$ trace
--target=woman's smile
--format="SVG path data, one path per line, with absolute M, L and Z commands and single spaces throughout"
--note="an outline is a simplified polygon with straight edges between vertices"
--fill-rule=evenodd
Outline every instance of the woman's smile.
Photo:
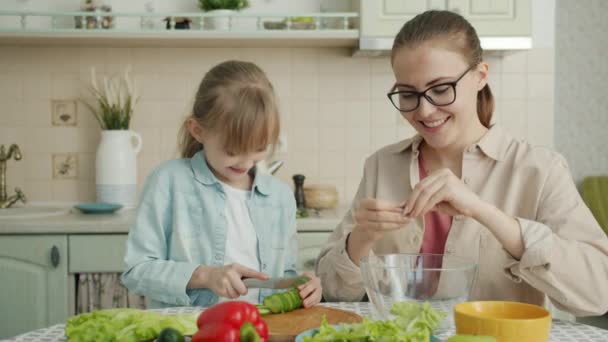
M 451 116 L 450 116 L 438 119 L 426 120 L 422 120 L 418 121 L 426 132 L 431 133 L 436 133 L 440 131 L 448 122 L 451 118 Z

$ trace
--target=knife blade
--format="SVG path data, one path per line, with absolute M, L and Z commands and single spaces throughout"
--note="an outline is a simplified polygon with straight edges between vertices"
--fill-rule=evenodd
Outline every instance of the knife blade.
M 286 289 L 296 287 L 297 282 L 301 281 L 301 277 L 297 276 L 295 277 L 291 277 L 271 278 L 266 280 L 262 280 L 254 278 L 247 278 L 243 279 L 243 282 L 247 288 L 257 288 L 280 289 Z

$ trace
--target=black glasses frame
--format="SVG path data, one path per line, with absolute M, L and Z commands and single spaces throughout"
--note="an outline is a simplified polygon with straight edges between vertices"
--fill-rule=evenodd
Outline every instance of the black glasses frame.
M 457 94 L 456 89 L 457 83 L 471 70 L 476 66 L 472 65 L 455 80 L 450 82 L 446 82 L 430 86 L 422 92 L 419 92 L 411 90 L 391 91 L 386 94 L 388 98 L 395 108 L 401 112 L 411 112 L 415 110 L 419 107 L 420 103 L 420 98 L 423 97 L 430 103 L 436 106 L 446 106 L 451 104 L 455 102 Z M 441 104 L 436 103 L 431 97 L 426 94 L 429 90 L 442 86 L 451 86 L 454 94 L 454 98 L 449 103 Z M 404 94 L 405 93 L 412 95 L 416 95 L 417 101 L 415 107 L 411 109 L 407 110 L 403 110 L 397 105 L 393 99 L 394 95 Z M 398 97 L 397 98 L 397 102 L 399 102 Z M 397 86 L 395 85 L 393 89 Z

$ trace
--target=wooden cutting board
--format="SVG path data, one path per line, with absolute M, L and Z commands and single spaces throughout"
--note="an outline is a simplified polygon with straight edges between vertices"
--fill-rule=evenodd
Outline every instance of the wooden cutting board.
M 319 328 L 324 314 L 329 324 L 350 323 L 357 323 L 362 321 L 362 317 L 353 312 L 332 308 L 320 306 L 317 305 L 311 308 L 295 310 L 284 314 L 274 314 L 263 316 L 263 318 L 267 323 L 269 331 L 269 341 L 294 341 L 295 337 L 302 332 L 314 328 Z

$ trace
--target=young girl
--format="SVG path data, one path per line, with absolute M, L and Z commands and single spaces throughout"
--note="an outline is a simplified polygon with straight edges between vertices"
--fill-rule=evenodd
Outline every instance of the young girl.
M 471 24 L 459 15 L 446 11 L 429 11 L 417 16 L 405 24 L 394 40 L 391 62 L 396 81 L 388 96 L 394 106 L 417 132 L 416 136 L 381 149 L 367 159 L 363 178 L 352 207 L 319 255 L 317 270 L 323 282 L 325 298 L 329 300 L 360 300 L 364 295 L 359 267 L 360 258 L 371 253 L 430 253 L 454 255 L 479 262 L 478 278 L 470 299 L 495 300 L 513 300 L 543 305 L 548 298 L 559 308 L 579 316 L 602 314 L 608 310 L 608 239 L 578 194 L 563 157 L 547 148 L 535 147 L 512 137 L 491 122 L 493 99 L 488 83 L 488 64 L 483 62 L 479 38 Z
M 257 278 L 296 276 L 296 208 L 293 193 L 288 186 L 269 175 L 256 172 L 255 164 L 264 157 L 268 146 L 277 143 L 279 132 L 279 115 L 273 88 L 261 69 L 251 62 L 227 61 L 212 68 L 204 77 L 197 92 L 192 114 L 184 123 L 181 134 L 182 159 L 169 161 L 159 166 L 148 176 L 141 198 L 135 223 L 129 233 L 125 259 L 127 270 L 122 276 L 123 283 L 131 291 L 147 296 L 151 307 L 197 305 L 208 306 L 227 298 L 259 302 L 273 290 L 246 289 L 242 278 Z M 299 287 L 306 308 L 317 304 L 321 297 L 320 280 L 308 273 L 311 281 Z

